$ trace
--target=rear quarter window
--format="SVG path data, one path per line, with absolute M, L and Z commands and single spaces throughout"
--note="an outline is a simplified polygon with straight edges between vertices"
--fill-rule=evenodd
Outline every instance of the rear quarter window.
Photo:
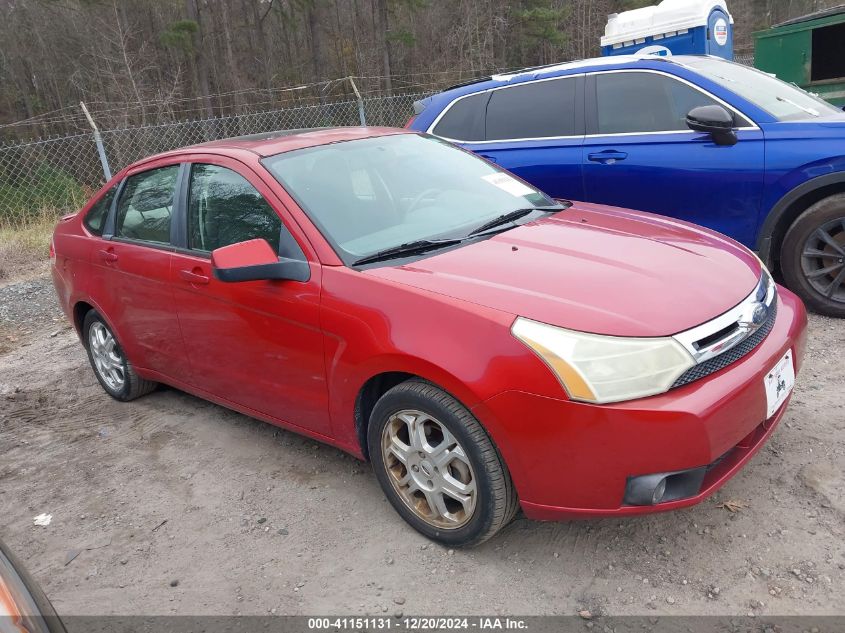
M 114 185 L 94 203 L 85 216 L 83 222 L 85 226 L 92 234 L 101 236 L 105 225 L 106 219 L 110 210 L 119 185 Z
M 436 136 L 462 141 L 481 141 L 485 139 L 484 122 L 485 110 L 490 93 L 484 92 L 461 98 L 453 102 L 443 115 L 432 131 Z

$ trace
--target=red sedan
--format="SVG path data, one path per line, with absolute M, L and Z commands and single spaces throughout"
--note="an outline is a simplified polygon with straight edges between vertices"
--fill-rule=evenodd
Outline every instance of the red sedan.
M 520 507 L 534 519 L 629 515 L 689 506 L 702 500 L 738 471 L 771 434 L 785 411 L 805 344 L 806 312 L 797 297 L 775 284 L 754 254 L 721 234 L 667 218 L 597 205 L 556 201 L 498 167 L 436 138 L 395 129 L 347 128 L 250 136 L 189 147 L 140 161 L 118 173 L 79 213 L 60 220 L 52 244 L 52 274 L 61 304 L 77 330 L 102 388 L 118 400 L 132 400 L 163 383 L 320 440 L 371 462 L 385 494 L 402 517 L 424 535 L 451 545 L 477 545 L 508 523 Z

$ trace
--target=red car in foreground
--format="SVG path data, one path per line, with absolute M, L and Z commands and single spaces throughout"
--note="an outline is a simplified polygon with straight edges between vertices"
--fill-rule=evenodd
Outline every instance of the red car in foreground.
M 118 173 L 80 213 L 60 220 L 52 243 L 52 274 L 61 304 L 80 335 L 100 384 L 115 398 L 126 401 L 147 393 L 159 381 L 369 459 L 388 499 L 407 522 L 429 537 L 451 545 L 478 544 L 508 523 L 520 507 L 534 519 L 629 515 L 689 506 L 702 500 L 738 471 L 772 433 L 786 408 L 805 345 L 806 311 L 793 294 L 777 286 L 752 252 L 720 234 L 667 218 L 597 205 L 555 201 L 494 165 L 438 139 L 395 129 L 346 128 L 235 138 L 182 149 L 140 161 Z

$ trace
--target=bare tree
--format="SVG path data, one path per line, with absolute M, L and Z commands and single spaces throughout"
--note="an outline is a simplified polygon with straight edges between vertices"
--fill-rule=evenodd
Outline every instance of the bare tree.
M 90 104 L 103 127 L 230 113 L 302 98 L 302 92 L 279 92 L 279 88 L 355 75 L 362 90 L 395 92 L 410 85 L 435 89 L 460 79 L 492 71 L 597 55 L 607 14 L 653 3 L 657 0 L 349 0 L 137 0 L 132 3 L 114 0 L 0 0 L 0 124 L 27 119 L 33 125 L 0 129 L 4 135 L 17 134 L 27 136 L 80 129 L 81 121 L 74 104 L 83 99 Z M 838 4 L 843 0 L 731 0 L 737 49 L 751 50 L 752 32 L 791 17 Z M 312 98 L 348 88 L 347 82 L 332 82 L 311 93 Z

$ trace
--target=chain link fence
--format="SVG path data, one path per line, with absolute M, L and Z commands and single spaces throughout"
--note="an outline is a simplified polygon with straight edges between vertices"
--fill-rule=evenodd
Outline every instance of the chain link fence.
M 143 157 L 189 145 L 235 136 L 289 129 L 359 125 L 363 111 L 366 124 L 380 126 L 403 126 L 412 114 L 414 101 L 431 94 L 425 91 L 404 94 L 332 101 L 324 103 L 206 119 L 101 131 L 104 154 L 112 173 Z M 106 180 L 93 133 L 77 134 L 28 142 L 0 144 L 0 226 L 16 226 L 46 215 L 52 217 L 78 209 Z M 736 62 L 753 65 L 753 53 L 737 52 Z
M 112 174 L 143 157 L 189 145 L 235 136 L 290 129 L 360 125 L 362 107 L 366 125 L 402 127 L 413 113 L 413 102 L 430 93 L 409 93 L 332 102 L 201 120 L 101 131 L 103 146 Z M 21 225 L 35 218 L 75 211 L 106 181 L 93 134 L 86 133 L 29 142 L 0 145 L 0 225 Z
M 739 52 L 735 53 L 734 57 L 734 61 L 738 63 L 746 66 L 753 67 L 755 60 L 755 55 L 753 51 L 748 52 Z

